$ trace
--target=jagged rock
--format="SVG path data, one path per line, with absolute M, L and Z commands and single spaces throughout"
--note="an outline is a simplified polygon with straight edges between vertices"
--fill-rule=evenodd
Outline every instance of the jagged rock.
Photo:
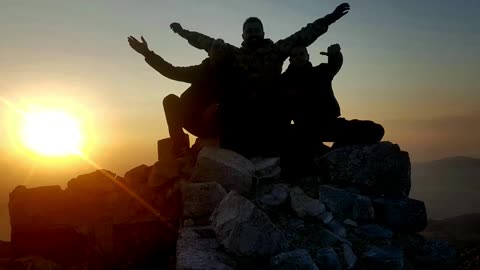
M 97 195 L 102 196 L 108 193 L 114 192 L 119 190 L 118 186 L 115 182 L 117 181 L 122 182 L 124 179 L 114 173 L 107 170 L 98 170 L 92 173 L 81 175 L 69 181 L 67 185 L 67 191 L 70 191 L 78 193 L 89 194 L 89 196 Z
M 218 240 L 225 247 L 227 251 L 234 254 L 239 257 L 245 257 L 250 258 L 270 256 L 278 253 L 286 248 L 286 241 L 284 236 L 262 211 L 251 202 L 239 194 L 235 191 L 231 191 L 220 203 L 215 210 L 210 219 Z
M 255 168 L 255 174 L 258 179 L 277 179 L 280 177 L 281 171 L 280 162 L 280 158 L 269 158 L 255 157 L 257 158 L 252 158 L 251 161 L 254 164 Z
M 410 175 L 411 171 L 409 155 L 406 151 L 401 151 L 398 145 L 387 142 L 381 142 L 373 145 L 362 145 L 348 146 L 331 151 L 318 160 L 319 165 L 327 171 L 329 182 L 338 185 L 353 185 L 369 193 L 377 195 L 399 195 L 407 197 L 411 187 L 411 180 Z
M 377 222 L 395 231 L 414 232 L 419 232 L 425 229 L 427 225 L 427 216 L 424 202 L 412 199 L 399 199 L 380 197 L 373 201 Z
M 323 213 L 319 216 L 319 218 L 322 222 L 323 224 L 327 224 L 331 222 L 333 220 L 333 216 L 331 212 L 327 212 L 327 211 Z
M 258 203 L 263 210 L 274 210 L 281 206 L 282 205 L 288 200 L 289 196 L 289 187 L 284 184 L 275 184 L 272 188 L 271 192 L 266 194 L 259 199 Z
M 327 228 L 335 234 L 343 238 L 346 238 L 347 232 L 346 233 L 346 228 L 340 223 L 334 220 L 333 220 L 327 224 L 326 225 Z
M 184 220 L 183 226 L 186 227 L 191 227 L 195 226 L 195 221 L 192 219 L 188 219 Z
M 368 246 L 366 251 L 362 255 L 362 267 L 365 269 L 374 269 L 397 270 L 404 270 L 404 258 L 402 250 L 394 247 L 385 247 L 381 248 L 376 246 Z
M 390 230 L 384 228 L 376 224 L 362 224 L 364 225 L 360 225 L 357 229 L 356 232 L 366 237 L 374 239 L 391 239 L 393 236 L 393 232 Z
M 129 185 L 138 185 L 147 183 L 150 173 L 151 168 L 148 166 L 143 164 L 130 170 L 130 171 L 126 172 L 124 178 L 125 182 Z
M 415 263 L 416 269 L 439 269 L 441 270 L 454 269 L 456 262 L 456 253 L 455 249 L 450 246 L 447 241 L 441 240 L 427 240 L 424 244 L 420 249 L 415 259 Z
M 337 188 L 326 185 L 321 185 L 319 193 L 319 199 L 324 203 L 328 210 L 332 212 L 334 216 L 341 220 L 348 218 L 355 220 L 365 221 L 369 221 L 374 219 L 374 210 L 371 202 L 368 197 L 357 194 L 351 193 L 342 189 Z
M 52 261 L 48 260 L 45 259 L 39 256 L 29 256 L 25 257 L 19 258 L 13 261 L 13 265 L 14 269 L 19 270 L 60 270 L 62 269 L 60 265 Z
M 182 192 L 184 200 L 183 214 L 184 218 L 198 218 L 207 216 L 209 217 L 215 208 L 226 195 L 227 194 L 224 188 L 219 184 L 215 182 L 207 182 L 203 183 L 184 183 L 182 188 Z
M 185 228 L 181 230 L 177 244 L 176 269 L 181 270 L 227 270 L 236 268 L 236 261 L 223 251 L 221 250 L 220 246 L 215 238 L 215 234 L 211 227 L 191 227 L 189 228 Z
M 354 268 L 358 260 L 357 256 L 356 256 L 351 247 L 352 246 L 345 243 L 343 245 L 342 243 L 343 257 L 345 263 L 346 269 L 350 269 Z
M 151 187 L 161 187 L 167 184 L 180 178 L 180 162 L 175 159 L 167 159 L 161 160 L 156 162 L 151 169 L 150 174 L 148 178 L 148 185 Z
M 341 266 L 338 255 L 337 254 L 333 248 L 330 247 L 317 250 L 313 255 L 312 253 L 312 257 L 315 263 L 319 268 L 319 269 L 326 270 L 340 270 Z
M 290 190 L 290 197 L 291 207 L 295 212 L 299 218 L 312 218 L 319 219 L 321 214 L 325 212 L 325 206 L 319 200 L 313 199 L 304 193 L 302 189 L 298 187 L 295 187 Z
M 216 182 L 222 185 L 226 191 L 234 190 L 241 194 L 247 194 L 250 190 L 252 185 L 252 181 L 255 171 L 254 165 L 246 158 L 234 152 L 229 150 L 210 147 L 204 147 L 200 152 L 198 156 L 197 162 L 190 179 L 191 182 Z
M 355 221 L 351 219 L 348 218 L 343 221 L 344 224 L 349 226 L 352 227 L 357 227 L 358 225 L 359 224 Z
M 270 263 L 270 269 L 275 270 L 289 270 L 291 269 L 318 270 L 318 268 L 313 261 L 309 253 L 304 248 L 296 250 L 279 254 L 271 258 Z

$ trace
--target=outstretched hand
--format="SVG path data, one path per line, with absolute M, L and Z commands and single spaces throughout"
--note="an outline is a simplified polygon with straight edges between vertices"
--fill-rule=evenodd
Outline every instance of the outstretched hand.
M 347 3 L 343 3 L 336 7 L 336 8 L 332 13 L 336 21 L 342 17 L 347 14 L 350 9 L 350 5 Z
M 179 32 L 183 30 L 183 27 L 181 26 L 182 25 L 176 22 L 170 24 L 170 28 L 171 28 L 173 32 L 178 34 Z
M 332 56 L 330 55 L 335 55 L 339 53 L 340 53 L 341 48 L 339 44 L 333 44 L 328 47 L 327 52 L 320 52 L 321 55 Z
M 142 35 L 141 38 L 142 42 L 138 41 L 135 37 L 131 36 L 129 36 L 128 39 L 129 45 L 137 52 L 143 55 L 144 55 L 150 51 L 148 47 L 148 45 L 145 39 L 144 39 Z

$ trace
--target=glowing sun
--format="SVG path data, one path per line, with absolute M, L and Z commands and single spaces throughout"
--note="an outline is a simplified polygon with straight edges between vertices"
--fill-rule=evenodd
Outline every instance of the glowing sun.
M 37 111 L 35 112 L 30 112 L 25 114 L 24 121 L 21 131 L 22 140 L 25 146 L 36 153 L 47 156 L 65 156 L 75 154 L 79 154 L 82 146 L 82 135 L 79 123 L 75 118 L 61 111 Z

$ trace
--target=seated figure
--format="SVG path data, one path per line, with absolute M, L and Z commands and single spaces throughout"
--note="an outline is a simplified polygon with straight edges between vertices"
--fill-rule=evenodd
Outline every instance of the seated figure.
M 285 107 L 288 112 L 288 121 L 293 120 L 295 133 L 304 144 L 308 144 L 309 148 L 313 149 L 321 142 L 334 142 L 332 148 L 355 144 L 369 144 L 379 142 L 385 133 L 382 126 L 371 121 L 359 120 L 347 120 L 341 117 L 340 107 L 334 95 L 332 87 L 332 80 L 343 65 L 343 56 L 337 43 L 329 47 L 327 51 L 320 54 L 328 56 L 328 62 L 313 66 L 309 60 L 309 55 L 306 48 L 301 46 L 293 48 L 290 55 L 290 64 L 287 69 L 282 75 L 282 83 L 284 87 L 285 101 Z
M 195 136 L 207 139 L 216 139 L 219 134 L 216 118 L 216 114 L 218 106 L 219 97 L 223 84 L 228 78 L 227 72 L 228 72 L 226 56 L 223 52 L 224 43 L 223 40 L 219 39 L 212 43 L 209 53 L 209 57 L 204 60 L 198 65 L 186 67 L 176 67 L 166 61 L 160 56 L 149 50 L 148 45 L 143 37 L 141 42 L 131 36 L 128 39 L 130 46 L 136 51 L 144 56 L 147 63 L 161 74 L 170 79 L 188 83 L 192 85 L 179 97 L 173 94 L 166 96 L 163 101 L 164 109 L 170 136 L 173 142 L 173 153 L 178 157 L 182 156 L 189 148 L 188 136 L 184 133 L 183 128 Z

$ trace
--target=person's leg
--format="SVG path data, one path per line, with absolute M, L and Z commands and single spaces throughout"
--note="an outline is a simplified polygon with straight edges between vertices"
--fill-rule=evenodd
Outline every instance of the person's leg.
M 189 145 L 187 134 L 184 133 L 182 128 L 184 120 L 184 108 L 180 98 L 175 95 L 171 94 L 164 98 L 163 103 L 166 118 L 170 137 L 173 143 L 173 151 L 175 155 L 179 155 L 186 149 L 190 146 Z

